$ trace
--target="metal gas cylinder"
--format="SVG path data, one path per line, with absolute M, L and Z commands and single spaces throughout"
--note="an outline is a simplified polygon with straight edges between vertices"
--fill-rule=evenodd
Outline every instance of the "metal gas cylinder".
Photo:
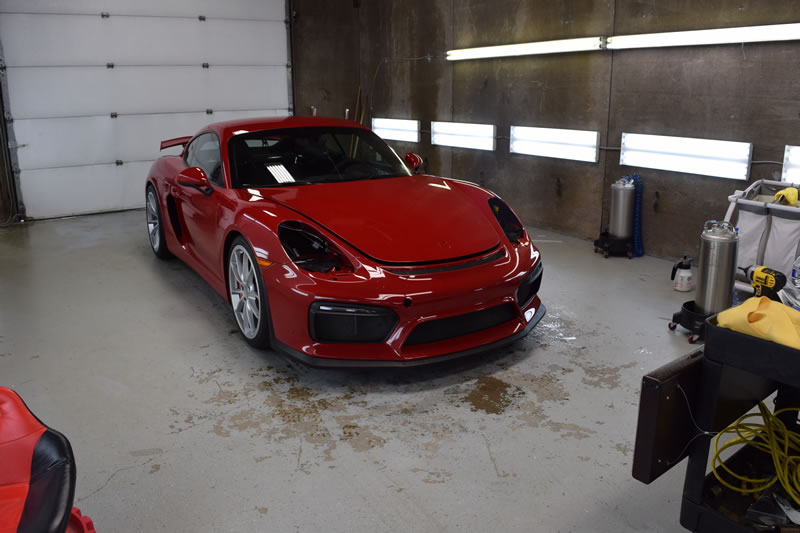
M 712 220 L 706 222 L 700 240 L 700 249 L 696 296 L 695 303 L 697 310 L 703 314 L 710 315 L 731 307 L 735 280 L 738 246 L 738 233 L 730 222 Z
M 629 178 L 623 178 L 611 184 L 610 208 L 609 213 L 609 235 L 614 238 L 619 239 L 627 239 L 631 237 L 633 233 L 633 223 L 635 192 L 635 188 L 633 180 Z

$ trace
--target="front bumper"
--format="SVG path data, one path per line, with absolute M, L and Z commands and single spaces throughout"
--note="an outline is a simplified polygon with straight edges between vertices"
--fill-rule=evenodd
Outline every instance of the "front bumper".
M 506 245 L 503 257 L 466 268 L 408 273 L 399 273 L 365 265 L 353 273 L 322 276 L 304 272 L 291 265 L 273 265 L 262 269 L 271 313 L 273 346 L 317 366 L 411 366 L 460 357 L 495 347 L 523 336 L 540 320 L 544 309 L 538 296 L 538 284 L 529 284 L 531 273 L 542 272 L 539 253 L 529 242 L 518 246 Z M 318 328 L 327 324 L 316 320 L 321 314 L 347 311 L 347 306 L 390 310 L 396 320 L 390 334 L 379 342 L 349 342 L 346 335 L 337 335 L 336 329 L 349 330 L 340 320 L 337 327 Z M 350 334 L 366 332 L 360 322 L 349 329 Z M 525 292 L 524 300 L 519 288 L 527 286 L 534 290 Z
M 444 355 L 417 359 L 397 360 L 371 360 L 339 359 L 312 356 L 296 350 L 273 338 L 273 348 L 289 355 L 310 366 L 330 368 L 405 368 L 442 363 L 477 355 L 498 349 L 508 345 L 526 336 L 546 314 L 546 307 L 540 303 L 532 318 L 522 330 L 509 336 L 484 345 L 471 348 L 457 352 Z M 537 295 L 535 301 L 540 301 Z

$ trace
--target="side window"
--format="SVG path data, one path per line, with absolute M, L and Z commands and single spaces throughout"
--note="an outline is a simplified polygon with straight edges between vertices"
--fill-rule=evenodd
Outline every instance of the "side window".
M 200 167 L 205 171 L 210 181 L 219 186 L 223 186 L 223 182 L 221 166 L 221 159 L 219 141 L 216 135 L 212 133 L 207 133 L 198 137 L 187 147 L 186 158 L 185 158 L 187 166 L 192 167 Z

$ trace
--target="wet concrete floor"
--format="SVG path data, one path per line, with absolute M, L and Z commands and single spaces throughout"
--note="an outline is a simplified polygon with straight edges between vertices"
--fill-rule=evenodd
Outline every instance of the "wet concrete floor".
M 691 296 L 671 290 L 670 262 L 649 257 L 605 259 L 593 253 L 591 243 L 530 227 L 546 264 L 541 293 L 549 313 L 527 338 L 489 355 L 457 363 L 414 370 L 353 371 L 312 369 L 274 352 L 253 350 L 240 338 L 227 304 L 182 262 L 157 260 L 149 249 L 142 210 L 40 222 L 0 229 L 0 385 L 13 387 L 44 422 L 68 435 L 75 452 L 78 472 L 75 504 L 94 519 L 98 531 L 489 531 L 584 532 L 677 531 L 684 463 L 648 487 L 630 477 L 641 375 L 691 350 L 686 337 L 667 331 L 668 318 Z

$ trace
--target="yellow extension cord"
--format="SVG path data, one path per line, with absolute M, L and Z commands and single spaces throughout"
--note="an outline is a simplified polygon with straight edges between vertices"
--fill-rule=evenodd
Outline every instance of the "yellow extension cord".
M 734 423 L 717 434 L 714 439 L 714 455 L 712 461 L 712 473 L 722 485 L 734 491 L 744 494 L 753 494 L 762 492 L 778 481 L 796 504 L 800 505 L 800 434 L 788 430 L 785 425 L 777 416 L 787 412 L 800 412 L 800 408 L 787 408 L 771 413 L 764 403 L 760 401 L 759 406 L 760 413 L 745 414 Z M 748 445 L 771 455 L 776 475 L 769 478 L 754 479 L 737 474 L 730 469 L 721 458 L 722 452 L 737 445 Z M 718 466 L 742 485 L 737 486 L 723 479 L 717 468 Z M 727 434 L 737 435 L 720 447 L 719 443 L 720 437 Z M 764 423 L 747 422 L 748 420 L 760 416 Z

